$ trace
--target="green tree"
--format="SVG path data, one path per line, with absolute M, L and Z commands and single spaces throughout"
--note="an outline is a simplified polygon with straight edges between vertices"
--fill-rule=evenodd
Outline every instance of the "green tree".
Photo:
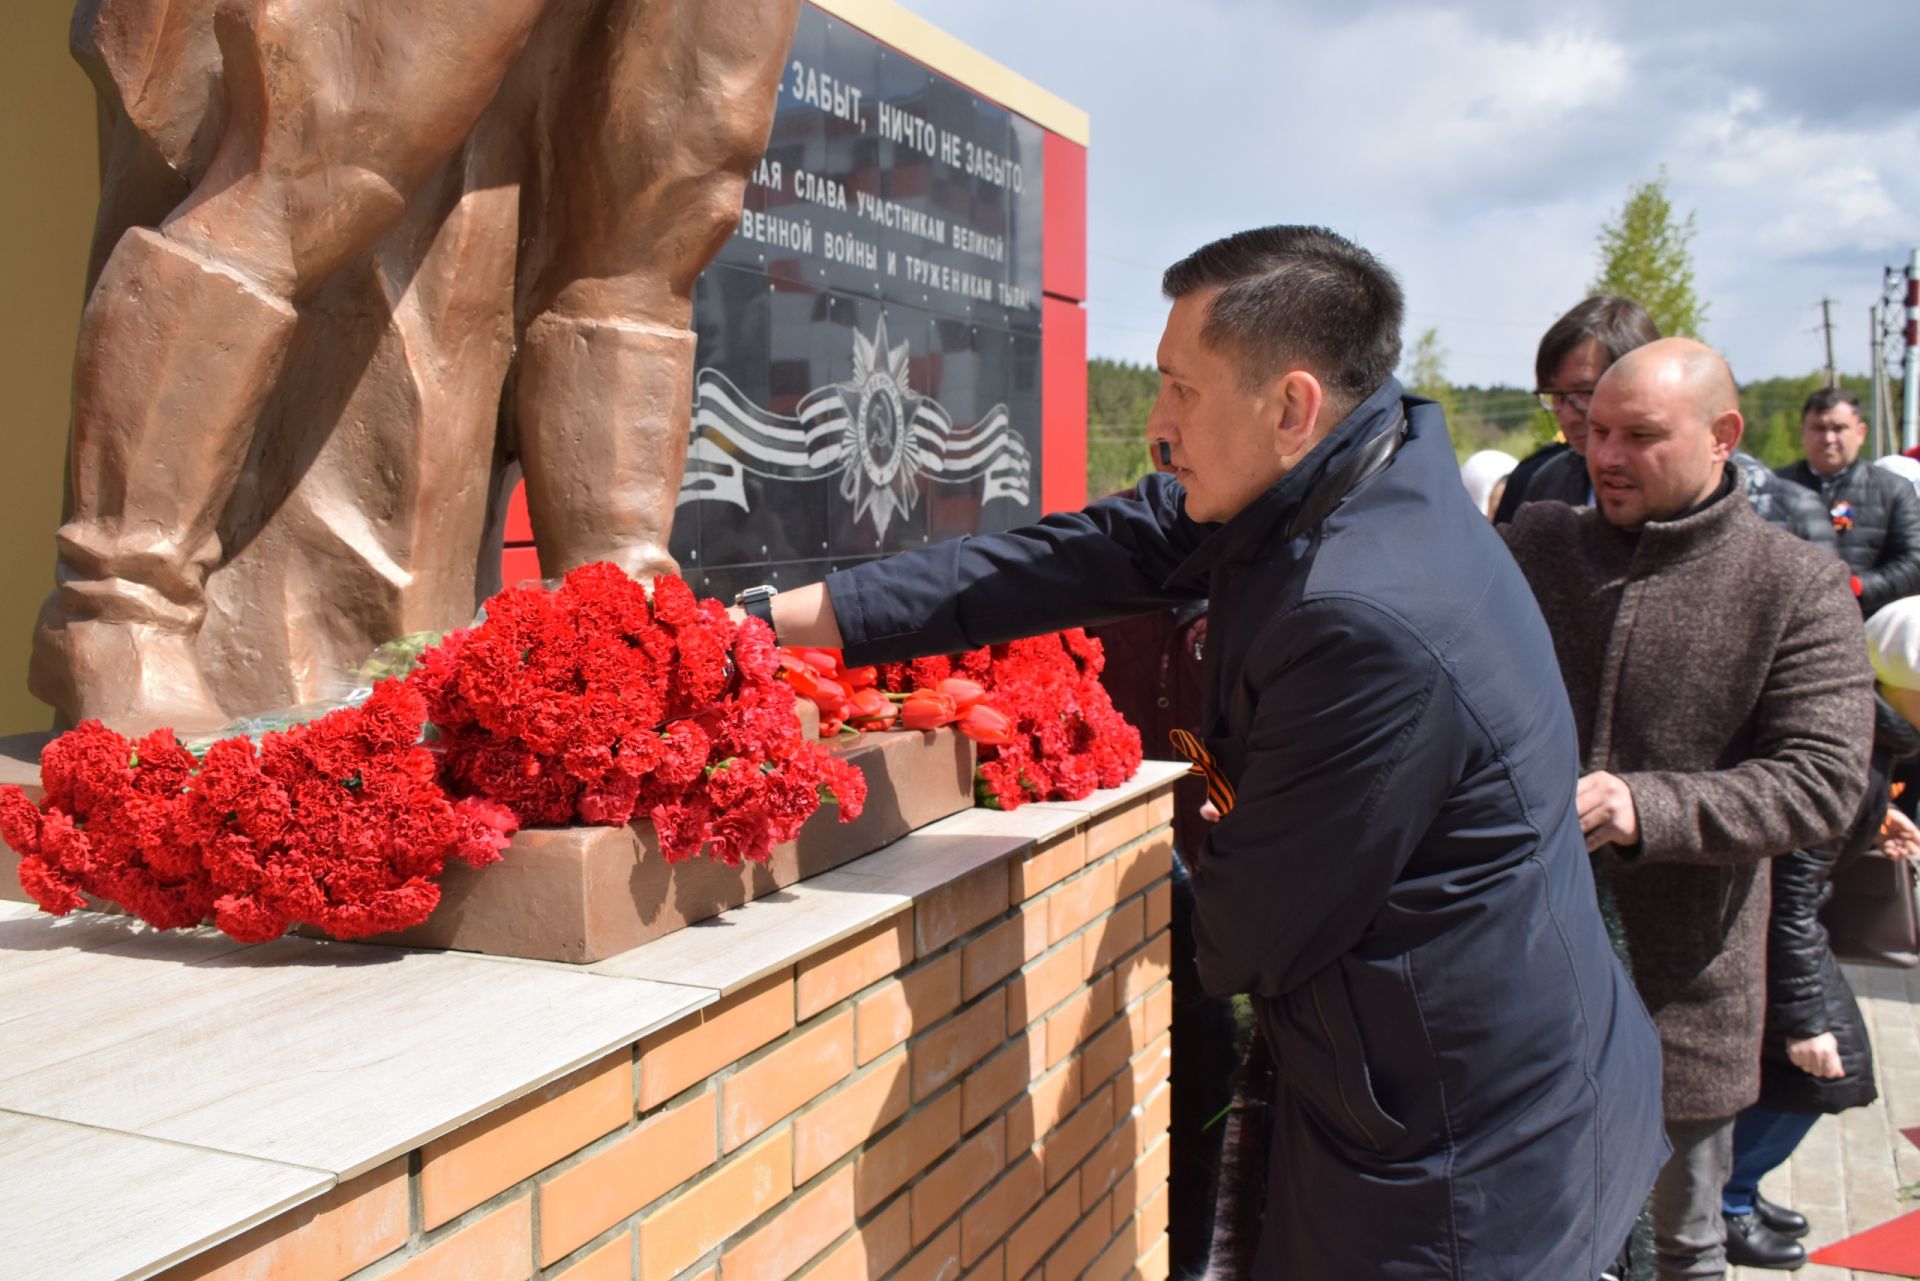
M 1667 192 L 1667 175 L 1663 165 L 1654 181 L 1631 185 L 1625 204 L 1603 226 L 1598 237 L 1600 259 L 1599 272 L 1588 288 L 1591 294 L 1618 294 L 1635 300 L 1645 308 L 1662 334 L 1700 338 L 1708 307 L 1695 293 L 1694 271 L 1689 246 L 1696 230 L 1693 212 L 1677 222 Z
M 1407 373 L 1406 384 L 1413 394 L 1437 402 L 1442 408 L 1449 423 L 1455 422 L 1459 412 L 1458 400 L 1446 376 L 1447 350 L 1440 344 L 1437 328 L 1427 328 L 1419 337 L 1404 358 Z
M 1159 374 L 1147 366 L 1097 358 L 1088 362 L 1087 492 L 1091 500 L 1130 486 L 1152 468 L 1144 431 L 1158 390 Z

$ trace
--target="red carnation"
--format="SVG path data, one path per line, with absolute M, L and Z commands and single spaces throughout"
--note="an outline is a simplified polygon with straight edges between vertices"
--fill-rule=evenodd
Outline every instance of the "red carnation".
M 1036 799 L 1078 799 L 1098 787 L 1116 786 L 1132 775 L 1141 761 L 1139 733 L 1116 712 L 1097 678 L 1105 662 L 1099 642 L 1077 629 L 945 657 L 880 666 L 880 687 L 908 694 L 900 724 L 915 729 L 943 722 L 938 697 L 958 695 L 961 730 L 980 742 L 975 791 L 979 803 L 1009 809 Z M 974 684 L 985 692 L 968 707 Z

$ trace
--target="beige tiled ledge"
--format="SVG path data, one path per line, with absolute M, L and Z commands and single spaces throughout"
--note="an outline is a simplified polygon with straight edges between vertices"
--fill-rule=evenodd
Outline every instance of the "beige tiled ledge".
M 0 904 L 0 1198 L 10 1226 L 0 1237 L 0 1277 L 60 1276 L 68 1281 L 138 1281 L 667 1026 L 729 993 L 911 906 L 927 894 L 1169 784 L 1185 767 L 1149 761 L 1130 783 L 1066 806 L 1030 806 L 1011 813 L 966 810 L 834 871 L 589 968 L 292 938 L 248 948 L 209 930 L 159 934 L 121 918 L 82 913 L 57 921 L 15 904 Z
M 325 1172 L 0 1110 L 0 1204 L 9 1207 L 0 1256 L 7 1277 L 139 1276 L 188 1257 L 206 1242 L 267 1219 L 326 1191 L 335 1181 Z M 87 1258 L 73 1258 L 84 1242 Z M 53 1210 L 59 1217 L 41 1217 L 40 1210 Z

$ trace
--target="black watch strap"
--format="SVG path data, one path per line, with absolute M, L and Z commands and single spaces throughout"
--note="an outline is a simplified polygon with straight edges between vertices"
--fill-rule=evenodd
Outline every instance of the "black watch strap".
M 736 598 L 736 603 L 750 616 L 758 619 L 767 625 L 770 630 L 774 628 L 771 604 L 773 598 L 777 593 L 777 589 L 766 585 L 759 585 L 743 590 Z

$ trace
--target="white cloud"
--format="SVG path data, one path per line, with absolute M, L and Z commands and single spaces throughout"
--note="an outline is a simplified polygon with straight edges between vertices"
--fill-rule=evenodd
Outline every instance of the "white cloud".
M 1907 166 L 1920 154 L 1920 126 L 1911 118 L 1874 129 L 1820 127 L 1769 113 L 1762 92 L 1748 87 L 1734 94 L 1723 109 L 1700 112 L 1683 134 L 1689 182 L 1716 204 L 1745 206 L 1754 216 L 1749 224 L 1732 228 L 1734 234 L 1769 255 L 1796 257 L 1880 249 L 1916 230 L 1914 207 L 1904 208 L 1889 186 L 1898 172 L 1888 161 L 1899 156 Z
M 1268 221 L 1321 221 L 1372 247 L 1400 272 L 1408 288 L 1411 331 L 1437 326 L 1457 381 L 1527 381 L 1539 332 L 1582 295 L 1595 266 L 1595 234 L 1631 186 L 1667 168 L 1675 210 L 1696 212 L 1696 282 L 1711 306 L 1707 333 L 1746 377 L 1805 372 L 1819 363 L 1818 300 L 1835 297 L 1842 367 L 1865 366 L 1865 306 L 1878 291 L 1880 263 L 1902 261 L 1920 232 L 1920 106 L 1900 51 L 1920 47 L 1920 3 L 1874 0 L 1825 12 L 1776 0 L 1613 0 L 1546 7 L 1506 0 L 1433 5 L 1399 0 L 1292 0 L 1285 6 L 1242 0 L 1185 0 L 1178 6 L 1114 0 L 906 0 L 919 13 L 1091 112 L 1089 338 L 1094 353 L 1149 360 L 1164 312 L 1157 290 L 1158 269 L 1213 236 Z

